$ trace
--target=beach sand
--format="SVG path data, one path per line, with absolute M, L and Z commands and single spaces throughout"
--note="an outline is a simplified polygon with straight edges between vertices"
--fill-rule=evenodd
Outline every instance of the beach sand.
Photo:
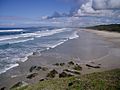
M 68 69 L 72 70 L 73 69 L 72 67 L 74 66 L 69 65 L 68 62 L 73 61 L 75 65 L 76 64 L 80 65 L 83 68 L 80 71 L 81 74 L 86 74 L 94 72 L 98 72 L 102 71 L 109 70 L 117 68 L 120 68 L 120 34 L 118 33 L 108 32 L 104 31 L 86 30 L 85 29 L 83 30 L 77 29 L 79 37 L 80 38 L 69 40 L 63 44 L 56 47 L 57 48 L 52 48 L 48 50 L 41 52 L 41 54 L 39 56 L 38 54 L 34 55 L 28 57 L 28 60 L 23 63 L 20 63 L 20 65 L 7 71 L 7 72 L 0 75 L 0 88 L 2 87 L 6 87 L 6 90 L 7 90 L 18 82 L 24 81 L 25 82 L 29 84 L 37 83 L 38 82 L 42 79 L 45 79 L 47 74 L 48 73 L 52 70 L 54 69 L 58 71 L 58 73 L 61 73 L 64 69 Z M 30 72 L 30 68 L 34 66 L 40 67 L 44 68 L 39 70 L 35 70 L 32 72 Z M 29 75 L 34 73 L 37 73 L 38 75 L 31 79 L 25 78 Z M 53 65 L 57 63 L 63 63 L 66 65 L 55 65 Z M 95 68 L 95 67 L 99 67 L 100 68 Z

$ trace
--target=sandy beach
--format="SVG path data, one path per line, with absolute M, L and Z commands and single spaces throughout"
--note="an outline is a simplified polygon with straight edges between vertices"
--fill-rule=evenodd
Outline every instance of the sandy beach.
M 73 65 L 78 65 L 82 68 L 80 71 L 81 74 L 86 74 L 95 72 L 99 72 L 113 69 L 120 68 L 120 34 L 118 33 L 109 32 L 103 31 L 90 30 L 82 29 L 77 29 L 79 37 L 75 39 L 69 40 L 66 42 L 54 48 L 50 48 L 49 50 L 41 52 L 41 54 L 34 53 L 34 55 L 28 57 L 28 60 L 23 63 L 19 63 L 19 66 L 11 69 L 7 71 L 7 72 L 0 75 L 0 88 L 5 87 L 6 87 L 6 90 L 7 90 L 18 82 L 22 82 L 23 81 L 27 84 L 31 84 L 36 83 L 43 79 L 50 79 L 46 77 L 49 72 L 54 69 L 57 70 L 58 73 L 60 73 L 66 69 L 68 70 L 72 70 L 73 68 L 73 66 L 68 63 L 72 61 L 75 64 Z M 27 77 L 31 74 L 32 74 L 36 72 L 35 77 L 31 78 Z M 73 75 L 77 76 L 76 74 Z M 59 77 L 54 77 L 57 78 Z

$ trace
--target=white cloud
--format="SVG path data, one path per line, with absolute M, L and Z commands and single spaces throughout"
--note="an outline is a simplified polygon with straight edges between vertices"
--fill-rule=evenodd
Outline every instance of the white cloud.
M 0 23 L 0 27 L 1 27 L 4 26 L 2 27 L 9 26 L 15 26 L 17 24 L 13 23 Z
M 103 9 L 101 10 L 106 9 L 120 9 L 120 0 L 93 0 L 93 8 L 96 9 L 100 9 L 98 10 Z
M 97 9 L 101 10 L 102 8 L 102 10 L 107 8 L 107 4 L 106 1 L 108 0 L 93 0 L 92 3 L 93 3 L 92 6 L 93 8 L 97 10 Z
M 120 0 L 114 1 L 116 0 L 110 0 L 108 3 L 109 8 L 113 8 L 120 9 Z
M 74 15 L 77 16 L 82 16 L 86 15 L 95 16 L 109 16 L 113 17 L 111 16 L 119 17 L 120 13 L 120 0 L 115 0 L 117 1 L 113 0 L 87 0 L 89 1 L 81 5 L 83 6 L 79 7 L 81 8 L 77 10 L 79 11 Z
M 47 20 L 48 16 L 42 16 L 41 19 L 45 20 L 46 18 Z
M 91 14 L 95 14 L 100 12 L 96 12 L 92 7 L 92 0 L 88 0 L 90 1 L 88 2 L 87 3 L 82 5 L 78 11 L 78 14 L 84 15 L 86 13 Z

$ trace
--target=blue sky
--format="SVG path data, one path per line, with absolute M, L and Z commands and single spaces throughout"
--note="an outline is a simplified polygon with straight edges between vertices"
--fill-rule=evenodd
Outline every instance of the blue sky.
M 0 0 L 0 16 L 15 16 L 26 17 L 33 18 L 47 15 L 51 15 L 54 11 L 63 12 L 69 12 L 69 11 L 74 4 L 72 1 L 68 3 L 60 0 Z
M 0 0 L 0 27 L 16 27 L 21 26 L 19 27 L 26 26 L 38 26 L 42 24 L 46 25 L 46 24 L 50 23 L 55 25 L 55 24 L 68 23 L 68 24 L 72 22 L 73 21 L 79 23 L 90 23 L 89 19 L 87 22 L 87 20 L 80 22 L 82 21 L 78 21 L 83 19 L 80 18 L 87 16 L 91 18 L 96 17 L 104 17 L 104 22 L 112 23 L 116 22 L 116 23 L 120 22 L 120 0 Z M 98 20 L 93 21 L 95 20 L 91 21 L 95 23 L 101 22 L 102 25 L 103 21 L 102 19 L 95 18 Z M 58 17 L 55 17 L 57 16 L 52 14 L 56 11 L 57 13 L 58 11 Z M 66 13 L 68 14 L 64 16 L 65 18 L 63 19 L 63 17 L 62 13 Z M 112 20 L 109 20 L 105 17 L 110 17 L 109 19 L 113 19 Z M 72 14 L 70 12 L 73 7 Z M 50 17 L 51 20 L 48 20 L 48 17 Z M 58 19 L 61 18 L 62 18 L 62 19 Z M 115 20 L 113 20 L 114 19 L 115 17 Z M 77 17 L 79 18 L 76 18 Z M 55 18 L 57 19 L 54 19 Z M 117 19 L 117 22 L 116 21 Z M 64 22 L 65 21 L 67 22 Z
M 69 13 L 69 12 L 71 8 L 76 6 L 76 4 L 74 0 L 69 0 L 69 2 L 66 0 L 0 0 L 0 25 L 1 27 L 8 26 L 15 26 L 13 25 L 17 24 L 19 25 L 24 23 L 25 22 L 33 22 L 34 24 L 34 21 L 42 17 L 43 16 L 50 16 L 56 11 L 60 13 Z

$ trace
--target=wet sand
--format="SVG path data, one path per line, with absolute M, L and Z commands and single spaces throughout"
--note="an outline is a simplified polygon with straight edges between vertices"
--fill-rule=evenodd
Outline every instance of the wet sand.
M 109 43 L 109 50 L 107 55 L 103 57 L 101 57 L 101 58 L 96 60 L 95 62 L 99 63 L 103 63 L 101 64 L 103 65 L 105 69 L 109 69 L 120 68 L 120 33 L 112 32 L 103 31 L 95 30 L 87 30 L 88 32 L 93 33 L 101 37 L 103 37 L 103 40 Z
M 82 68 L 83 69 L 79 72 L 82 74 L 86 74 L 89 73 L 103 71 L 118 68 L 120 68 L 120 37 L 118 33 L 117 34 L 113 33 L 108 32 L 106 35 L 104 31 L 101 33 L 99 31 L 89 30 L 79 30 L 78 28 L 78 32 L 79 38 L 71 40 L 69 40 L 63 44 L 56 47 L 57 48 L 52 48 L 46 51 L 42 52 L 41 51 L 41 55 L 33 55 L 28 57 L 28 60 L 23 63 L 19 63 L 21 64 L 19 66 L 7 71 L 6 73 L 0 75 L 0 88 L 3 87 L 7 87 L 6 90 L 15 84 L 17 83 L 15 82 L 23 81 L 29 84 L 35 83 L 39 82 L 39 80 L 46 78 L 47 73 L 49 73 L 49 71 L 54 69 L 58 71 L 58 73 L 60 73 L 65 69 L 72 69 L 72 67 L 68 65 L 68 62 L 72 61 L 76 64 L 79 64 Z M 47 70 L 46 71 L 42 70 L 38 71 L 33 71 L 39 74 L 38 75 L 32 79 L 28 79 L 25 77 L 34 72 L 30 72 L 30 68 L 33 66 L 39 66 L 47 68 Z M 52 65 L 57 63 L 66 63 L 64 64 L 66 65 L 60 66 Z M 93 66 L 98 66 L 101 68 L 94 68 L 86 66 L 86 64 Z M 112 36 L 114 35 L 113 34 L 118 36 L 117 38 Z M 109 33 L 109 35 L 107 34 Z

